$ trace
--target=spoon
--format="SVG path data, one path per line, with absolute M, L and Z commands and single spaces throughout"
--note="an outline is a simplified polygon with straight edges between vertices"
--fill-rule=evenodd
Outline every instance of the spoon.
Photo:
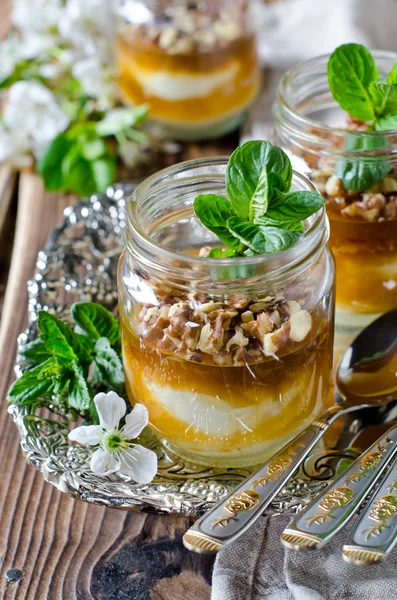
M 190 550 L 201 553 L 215 553 L 236 539 L 250 527 L 271 503 L 328 428 L 339 416 L 362 409 L 369 411 L 365 418 L 372 424 L 388 422 L 397 418 L 397 410 L 396 403 L 390 402 L 397 397 L 397 377 L 393 373 L 389 363 L 393 363 L 397 345 L 397 310 L 393 310 L 378 319 L 361 332 L 344 353 L 338 367 L 336 378 L 336 385 L 339 392 L 337 399 L 338 403 L 328 409 L 307 428 L 286 445 L 256 472 L 248 478 L 200 518 L 183 536 L 183 544 Z

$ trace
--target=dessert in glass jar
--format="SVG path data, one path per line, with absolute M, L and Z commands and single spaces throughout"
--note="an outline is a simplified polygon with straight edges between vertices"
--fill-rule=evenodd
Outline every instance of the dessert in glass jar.
M 324 208 L 307 218 L 295 244 L 284 251 L 256 255 L 250 248 L 237 257 L 239 249 L 224 251 L 218 248 L 219 240 L 195 215 L 194 200 L 198 194 L 210 196 L 225 194 L 226 158 L 214 158 L 185 162 L 159 172 L 142 183 L 134 193 L 128 207 L 126 245 L 119 262 L 119 300 L 123 355 L 129 398 L 147 405 L 151 428 L 179 455 L 203 464 L 229 466 L 256 464 L 274 452 L 307 425 L 325 406 L 331 381 L 334 299 L 334 262 L 327 246 L 328 226 Z M 291 190 L 314 193 L 312 183 L 294 172 Z M 218 229 L 220 238 L 225 240 L 225 232 Z M 259 234 L 252 243 L 258 244 Z
M 150 117 L 165 127 L 170 134 L 179 139 L 204 139 L 222 135 L 239 126 L 259 90 L 261 78 L 255 39 L 248 25 L 247 6 L 246 0 L 231 3 L 224 0 L 198 0 L 194 2 L 175 0 L 142 2 L 138 0 L 123 0 L 120 10 L 119 29 L 116 49 L 121 93 L 126 102 L 137 105 L 147 102 L 150 106 Z
M 397 307 L 397 130 L 397 120 L 381 123 L 386 129 L 378 130 L 381 119 L 374 121 L 364 111 L 360 119 L 352 117 L 341 107 L 338 94 L 333 94 L 330 88 L 334 85 L 330 64 L 335 56 L 353 52 L 363 56 L 373 68 L 370 76 L 375 82 L 364 82 L 371 89 L 387 90 L 387 83 L 382 81 L 392 70 L 396 57 L 394 53 L 375 51 L 372 58 L 367 49 L 355 44 L 349 44 L 339 48 L 331 56 L 325 55 L 294 66 L 284 75 L 280 83 L 274 111 L 275 125 L 273 140 L 287 151 L 293 165 L 311 179 L 325 198 L 330 227 L 330 245 L 336 261 L 336 319 L 337 331 L 348 343 L 352 335 L 383 313 Z M 338 63 L 339 75 L 344 76 L 343 66 Z M 391 91 L 397 95 L 397 87 L 389 85 Z M 352 84 L 346 75 L 345 88 Z M 350 112 L 356 111 L 353 105 Z

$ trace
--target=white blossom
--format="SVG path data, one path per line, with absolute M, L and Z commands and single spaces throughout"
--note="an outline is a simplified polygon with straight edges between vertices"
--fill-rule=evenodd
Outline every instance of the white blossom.
M 26 132 L 19 128 L 15 128 L 11 131 L 2 123 L 0 123 L 0 163 L 7 161 L 10 164 L 15 167 L 20 168 L 26 167 L 32 165 L 33 161 L 30 149 L 30 139 Z
M 0 81 L 10 76 L 13 72 L 16 66 L 22 59 L 21 45 L 16 35 L 13 32 L 9 37 L 0 44 Z
M 37 33 L 56 33 L 63 14 L 63 4 L 62 0 L 14 0 L 13 7 L 11 14 L 11 21 L 14 26 L 24 32 L 26 31 L 28 34 Z
M 115 18 L 114 1 L 108 0 L 66 0 L 63 17 L 59 24 L 59 29 L 63 38 L 71 43 L 75 48 L 80 49 L 84 56 L 94 55 L 99 56 L 102 61 L 109 61 L 112 55 L 111 50 L 111 43 L 113 39 Z
M 141 404 L 136 404 L 132 411 L 126 415 L 126 402 L 113 391 L 106 394 L 100 393 L 95 396 L 94 401 L 98 413 L 100 424 L 96 425 L 77 427 L 69 433 L 69 439 L 85 445 L 99 446 L 92 455 L 90 465 L 92 472 L 97 475 L 102 476 L 117 472 L 125 475 L 140 484 L 149 483 L 157 473 L 157 455 L 152 451 L 131 441 L 139 435 L 148 422 L 148 412 L 145 406 Z M 125 424 L 121 429 L 119 426 L 119 422 L 125 416 Z
M 101 64 L 97 56 L 93 55 L 79 60 L 74 63 L 72 67 L 72 75 L 81 85 L 86 94 L 90 97 L 98 100 L 98 109 L 106 111 L 114 106 L 117 95 L 114 80 L 114 75 L 109 68 Z
M 12 85 L 9 90 L 8 99 L 3 116 L 4 125 L 10 129 L 18 128 L 24 131 L 30 138 L 32 151 L 36 158 L 40 158 L 50 143 L 58 134 L 66 129 L 69 123 L 69 118 L 59 105 L 53 93 L 43 85 L 34 81 L 19 81 Z

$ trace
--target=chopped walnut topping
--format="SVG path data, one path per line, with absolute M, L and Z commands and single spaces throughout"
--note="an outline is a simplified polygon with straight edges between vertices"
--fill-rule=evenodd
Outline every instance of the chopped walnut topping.
M 341 196 L 344 192 L 344 188 L 341 179 L 339 179 L 336 175 L 332 175 L 327 181 L 325 185 L 325 193 L 332 197 L 336 197 Z
M 291 326 L 289 322 L 286 322 L 278 329 L 271 333 L 265 334 L 263 344 L 264 353 L 267 355 L 274 355 L 278 352 L 285 347 L 289 339 Z
M 329 175 L 329 170 L 322 171 L 313 171 L 312 176 L 320 190 L 326 198 L 327 202 L 327 207 L 332 211 L 337 211 L 348 217 L 372 222 L 392 219 L 396 218 L 394 206 L 395 198 L 395 192 L 397 192 L 397 175 L 389 175 L 375 185 L 369 190 L 365 192 L 360 192 L 352 190 L 345 190 L 342 181 L 335 175 Z
M 290 317 L 290 337 L 293 341 L 298 342 L 303 341 L 308 334 L 311 328 L 312 323 L 312 319 L 310 314 L 305 310 L 300 310 L 294 313 Z

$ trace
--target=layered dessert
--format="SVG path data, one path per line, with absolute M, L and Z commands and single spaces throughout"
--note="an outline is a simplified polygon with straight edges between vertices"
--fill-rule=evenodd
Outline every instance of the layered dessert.
M 330 365 L 332 353 L 332 324 L 323 304 L 306 311 L 304 298 L 292 300 L 274 297 L 249 299 L 244 297 L 213 299 L 192 294 L 182 298 L 177 290 L 156 289 L 157 304 L 143 304 L 136 306 L 131 314 L 121 313 L 124 361 L 130 397 L 137 398 L 148 407 L 152 429 L 187 456 L 201 457 L 205 464 L 253 464 L 274 451 L 311 421 L 324 405 L 330 383 Z
M 372 187 L 364 191 L 346 190 L 341 179 L 332 169 L 326 167 L 321 170 L 313 169 L 311 177 L 325 197 L 328 216 L 331 224 L 330 245 L 337 263 L 336 282 L 337 321 L 345 326 L 360 326 L 397 306 L 397 173 L 391 172 Z
M 119 84 L 122 95 L 126 101 L 134 105 L 149 103 L 151 117 L 181 139 L 214 137 L 238 126 L 245 111 L 257 94 L 260 84 L 260 72 L 254 37 L 247 32 L 244 15 L 234 7 L 225 8 L 224 3 L 165 3 L 160 2 L 148 21 L 138 23 L 124 22 L 120 30 L 117 43 L 117 58 L 119 69 Z

